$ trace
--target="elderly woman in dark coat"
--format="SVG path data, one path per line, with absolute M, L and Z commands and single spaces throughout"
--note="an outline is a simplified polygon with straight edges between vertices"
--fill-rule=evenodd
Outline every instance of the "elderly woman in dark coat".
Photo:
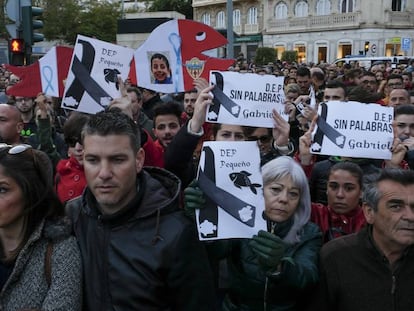
M 301 167 L 290 157 L 282 156 L 267 163 L 262 168 L 265 204 L 264 218 L 267 222 L 267 231 L 260 231 L 251 239 L 238 239 L 214 242 L 213 248 L 218 256 L 225 254 L 228 262 L 230 283 L 229 290 L 224 300 L 223 310 L 300 310 L 308 292 L 318 282 L 318 271 L 317 264 L 319 251 L 322 244 L 322 234 L 316 225 L 309 222 L 311 210 L 311 203 L 307 179 Z M 190 187 L 185 190 L 186 209 L 201 208 L 204 200 L 201 190 L 196 187 Z

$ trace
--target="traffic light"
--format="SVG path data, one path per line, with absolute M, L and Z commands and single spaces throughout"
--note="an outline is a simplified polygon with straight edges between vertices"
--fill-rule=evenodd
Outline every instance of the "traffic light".
M 10 64 L 14 65 L 15 66 L 20 66 L 24 65 L 25 61 L 25 56 L 24 52 L 25 52 L 24 40 L 15 38 L 10 40 L 9 48 L 10 54 Z
M 370 42 L 369 41 L 365 41 L 364 50 L 366 55 L 369 50 L 369 44 Z
M 10 44 L 10 52 L 13 54 L 17 54 L 24 53 L 24 40 L 22 39 L 11 39 Z
M 22 27 L 23 37 L 27 45 L 32 46 L 35 42 L 39 42 L 44 40 L 44 35 L 40 33 L 33 31 L 43 28 L 43 22 L 37 18 L 43 14 L 43 8 L 38 7 L 34 7 L 31 4 L 27 5 L 21 6 L 22 19 Z

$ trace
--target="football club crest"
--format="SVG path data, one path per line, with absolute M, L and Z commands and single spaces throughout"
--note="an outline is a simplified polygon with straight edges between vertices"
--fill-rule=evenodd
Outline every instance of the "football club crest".
M 205 63 L 205 61 L 203 61 L 196 57 L 194 57 L 190 60 L 188 62 L 187 60 L 185 64 L 188 74 L 194 79 L 196 79 L 200 77 L 203 72 Z

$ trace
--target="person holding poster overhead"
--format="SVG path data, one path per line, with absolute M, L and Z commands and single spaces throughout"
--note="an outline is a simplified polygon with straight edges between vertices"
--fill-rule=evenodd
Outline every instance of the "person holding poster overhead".
M 265 206 L 263 217 L 267 222 L 267 231 L 260 231 L 250 239 L 219 240 L 211 243 L 217 254 L 227 259 L 229 270 L 230 283 L 228 292 L 224 300 L 222 310 L 228 311 L 235 310 L 300 310 L 309 292 L 318 281 L 318 270 L 317 266 L 318 254 L 322 244 L 322 236 L 318 227 L 314 224 L 309 222 L 311 211 L 311 203 L 307 178 L 300 165 L 288 156 L 281 156 L 269 162 L 262 167 L 262 171 Z M 203 193 L 194 182 L 184 192 L 185 209 L 190 215 L 196 209 L 203 209 L 205 200 Z

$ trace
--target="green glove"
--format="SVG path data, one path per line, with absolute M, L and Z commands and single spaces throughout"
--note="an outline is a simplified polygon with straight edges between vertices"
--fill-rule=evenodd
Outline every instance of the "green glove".
M 277 236 L 271 233 L 261 230 L 260 230 L 256 236 L 255 234 L 249 244 L 254 253 L 258 256 L 258 260 L 259 264 L 264 270 L 268 272 L 272 272 L 276 271 L 279 264 L 284 255 L 286 246 L 284 242 Z
M 204 207 L 205 201 L 204 193 L 202 191 L 198 186 L 197 180 L 193 180 L 189 185 L 184 191 L 184 210 L 186 215 L 190 217 L 195 217 L 195 209 L 199 209 Z

